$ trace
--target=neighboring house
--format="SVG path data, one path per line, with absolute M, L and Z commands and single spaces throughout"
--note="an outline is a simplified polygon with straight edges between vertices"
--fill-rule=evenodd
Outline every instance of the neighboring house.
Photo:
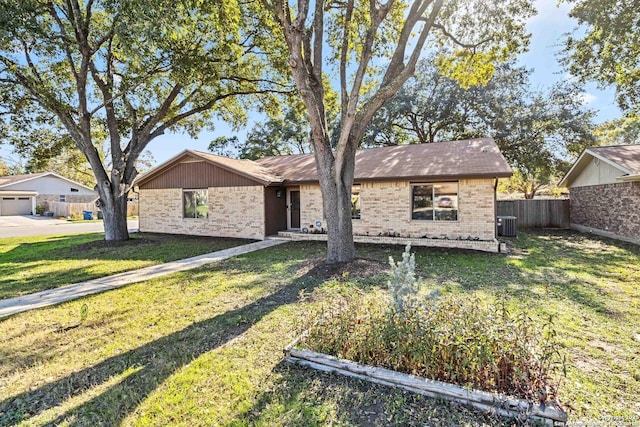
M 571 228 L 640 243 L 640 145 L 619 145 L 588 148 L 581 154 L 575 163 L 558 185 L 570 188 L 570 220 Z
M 495 191 L 497 178 L 512 176 L 510 168 L 492 139 L 483 138 L 463 141 L 408 145 L 361 150 L 357 151 L 352 202 L 353 231 L 357 241 L 375 241 L 379 237 L 397 237 L 427 240 L 466 241 L 467 245 L 453 244 L 445 245 L 497 251 L 495 216 Z M 285 230 L 305 231 L 310 236 L 325 229 L 321 193 L 313 154 L 268 157 L 255 161 L 233 159 L 195 151 L 186 150 L 138 179 L 136 183 L 139 193 L 140 231 L 261 239 Z
M 43 205 L 46 209 L 49 202 L 85 203 L 94 201 L 98 196 L 97 192 L 88 187 L 68 179 L 53 172 L 42 172 L 33 174 L 0 176 L 0 216 L 15 215 L 25 215 L 34 214 L 38 204 Z

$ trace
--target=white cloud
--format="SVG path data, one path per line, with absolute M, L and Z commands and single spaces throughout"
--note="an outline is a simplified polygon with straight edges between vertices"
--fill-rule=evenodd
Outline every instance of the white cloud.
M 580 94 L 580 98 L 581 98 L 583 104 L 586 105 L 592 104 L 594 102 L 598 99 L 598 97 L 592 94 L 587 92 L 584 92 Z

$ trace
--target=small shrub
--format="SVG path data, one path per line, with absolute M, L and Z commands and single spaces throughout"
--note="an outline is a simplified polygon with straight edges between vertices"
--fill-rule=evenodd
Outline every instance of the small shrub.
M 410 253 L 411 246 L 407 245 L 402 255 L 402 260 L 396 263 L 391 255 L 389 258 L 389 263 L 391 268 L 390 273 L 391 278 L 387 283 L 391 296 L 394 308 L 399 315 L 403 315 L 406 309 L 415 308 L 417 301 L 418 285 L 415 273 L 415 254 Z
M 36 214 L 41 215 L 44 213 L 45 209 L 43 205 L 41 204 L 37 204 L 35 210 Z

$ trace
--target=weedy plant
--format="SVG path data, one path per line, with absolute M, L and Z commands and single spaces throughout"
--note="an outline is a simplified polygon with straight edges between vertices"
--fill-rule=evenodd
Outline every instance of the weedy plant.
M 399 316 L 403 316 L 407 310 L 411 310 L 417 308 L 418 301 L 417 294 L 419 289 L 417 279 L 415 273 L 415 255 L 410 252 L 411 246 L 407 245 L 402 255 L 402 260 L 396 263 L 391 255 L 389 258 L 390 270 L 390 279 L 387 284 L 393 302 L 393 306 Z
M 391 269 L 387 295 L 382 291 L 366 294 L 353 290 L 332 296 L 332 303 L 323 305 L 314 315 L 307 317 L 308 336 L 305 345 L 312 350 L 363 363 L 492 392 L 498 392 L 537 402 L 557 402 L 558 383 L 554 379 L 565 363 L 556 341 L 552 317 L 541 321 L 531 318 L 525 311 L 509 310 L 505 302 L 489 303 L 471 295 L 457 296 L 433 292 L 427 297 L 419 297 L 419 285 L 415 275 L 415 260 L 407 245 L 401 261 L 396 262 L 390 257 Z
M 88 313 L 88 306 L 86 303 L 82 305 L 80 313 L 81 315 L 80 320 L 80 324 L 85 323 L 83 322 L 87 319 Z

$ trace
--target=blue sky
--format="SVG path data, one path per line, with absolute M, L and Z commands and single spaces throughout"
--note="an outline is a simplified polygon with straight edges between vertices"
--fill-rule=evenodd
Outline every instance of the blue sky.
M 568 16 L 570 8 L 568 4 L 563 2 L 558 8 L 556 0 L 536 0 L 535 6 L 540 13 L 530 19 L 527 25 L 532 35 L 530 50 L 519 58 L 522 65 L 533 69 L 532 82 L 536 87 L 542 89 L 550 86 L 556 82 L 569 78 L 563 71 L 556 57 L 561 50 L 565 34 L 573 30 L 577 23 Z M 236 133 L 223 123 L 218 123 L 215 132 L 203 132 L 198 139 L 192 139 L 186 135 L 167 134 L 150 143 L 149 149 L 157 163 L 161 163 L 187 148 L 206 152 L 209 144 L 216 136 L 237 136 L 242 141 L 246 135 L 246 129 Z M 601 122 L 620 117 L 621 113 L 615 102 L 613 90 L 602 91 L 597 88 L 595 84 L 590 84 L 585 87 L 584 101 L 589 107 L 599 111 L 595 121 Z
M 532 82 L 536 88 L 541 89 L 551 86 L 555 82 L 570 78 L 563 71 L 557 59 L 557 54 L 561 51 L 564 35 L 573 30 L 576 24 L 568 15 L 570 8 L 568 4 L 563 1 L 558 8 L 556 0 L 536 0 L 535 4 L 539 13 L 528 21 L 528 29 L 532 34 L 530 50 L 519 58 L 521 64 L 534 70 L 532 77 Z M 156 164 L 162 163 L 187 148 L 206 152 L 209 144 L 216 136 L 238 136 L 239 140 L 244 140 L 247 130 L 233 131 L 226 123 L 221 122 L 216 124 L 215 132 L 202 132 L 198 139 L 193 139 L 185 134 L 167 134 L 160 137 L 151 142 L 148 148 L 153 157 Z M 599 90 L 595 84 L 590 84 L 585 87 L 584 100 L 589 107 L 598 111 L 596 121 L 601 122 L 620 117 L 621 113 L 615 103 L 613 90 Z M 4 146 L 0 146 L 0 156 L 7 158 L 11 162 L 17 160 L 17 156 L 11 153 L 10 149 Z M 262 120 L 259 116 L 254 120 Z

